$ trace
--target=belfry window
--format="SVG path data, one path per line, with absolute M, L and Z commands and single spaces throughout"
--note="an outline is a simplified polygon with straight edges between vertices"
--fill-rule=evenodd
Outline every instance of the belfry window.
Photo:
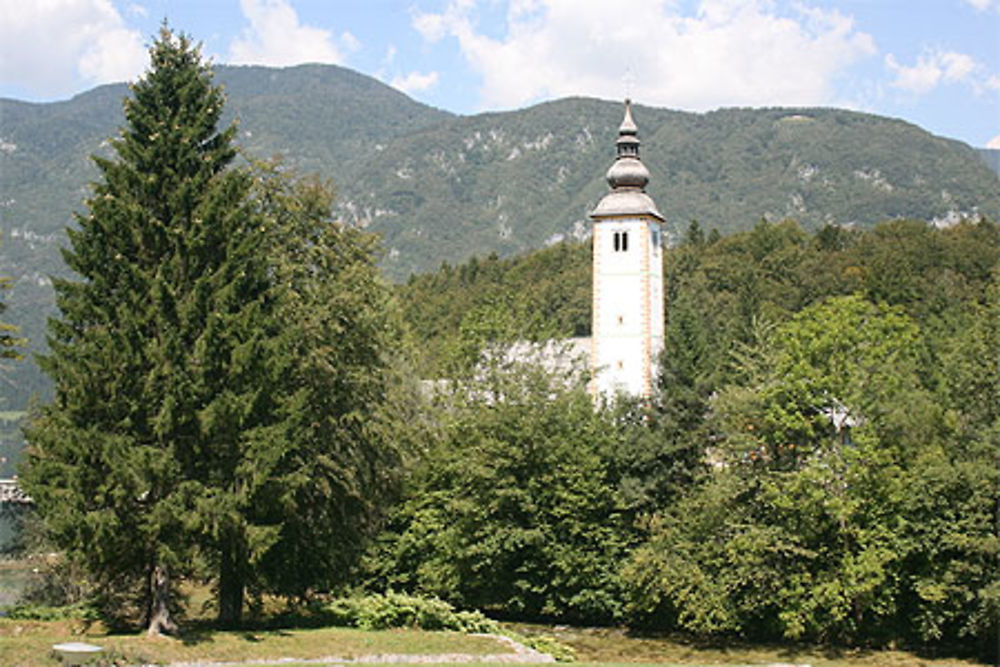
M 628 236 L 627 232 L 614 232 L 613 237 L 613 246 L 615 252 L 627 252 L 628 248 Z

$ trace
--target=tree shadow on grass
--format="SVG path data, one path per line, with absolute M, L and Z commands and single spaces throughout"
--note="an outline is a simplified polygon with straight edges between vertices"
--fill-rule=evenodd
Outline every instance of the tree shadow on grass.
M 193 646 L 214 643 L 216 634 L 224 632 L 231 632 L 242 640 L 251 643 L 259 643 L 267 640 L 269 636 L 275 636 L 284 637 L 291 636 L 291 632 L 278 629 L 268 629 L 252 627 L 246 627 L 231 630 L 218 628 L 208 624 L 203 625 L 193 624 L 185 628 L 175 637 L 186 646 Z
M 184 646 L 194 646 L 214 642 L 214 630 L 208 627 L 196 626 L 184 627 L 176 637 Z

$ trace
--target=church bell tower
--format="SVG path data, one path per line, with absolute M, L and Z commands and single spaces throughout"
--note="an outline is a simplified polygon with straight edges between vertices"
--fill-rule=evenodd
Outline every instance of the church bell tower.
M 664 338 L 662 224 L 664 220 L 651 197 L 644 192 L 650 175 L 639 156 L 638 130 L 632 116 L 630 100 L 626 100 L 623 120 L 619 128 L 616 159 L 605 176 L 612 190 L 603 197 L 591 214 L 593 250 L 592 329 L 591 353 L 592 389 L 596 396 L 610 398 L 620 393 L 641 397 L 651 397 Z

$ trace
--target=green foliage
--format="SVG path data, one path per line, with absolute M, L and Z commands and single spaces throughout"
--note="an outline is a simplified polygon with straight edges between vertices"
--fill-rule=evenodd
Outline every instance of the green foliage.
M 9 384 L 13 382 L 7 360 L 18 360 L 22 358 L 21 351 L 26 344 L 26 340 L 17 336 L 19 327 L 0 320 L 0 383 Z M 0 292 L 5 292 L 11 288 L 11 278 L 0 277 Z M 0 301 L 0 316 L 8 309 L 6 301 Z M 6 462 L 4 458 L 0 458 L 0 475 Z M 8 449 L 4 445 L 0 451 Z M 4 398 L 0 398 L 0 403 L 4 402 Z
M 552 656 L 559 662 L 572 662 L 576 659 L 573 649 L 546 635 L 523 635 L 504 630 L 500 624 L 477 611 L 458 611 L 450 604 L 435 597 L 414 596 L 390 591 L 384 594 L 373 594 L 337 599 L 323 607 L 323 617 L 334 626 L 355 627 L 366 630 L 381 630 L 399 628 L 417 628 L 425 630 L 505 635 L 524 645 Z
M 619 614 L 615 568 L 623 553 L 622 516 L 607 465 L 617 437 L 614 424 L 603 413 L 594 411 L 590 397 L 579 388 L 569 389 L 537 368 L 515 363 L 511 368 L 490 371 L 479 381 L 457 386 L 442 414 L 442 439 L 431 447 L 413 474 L 403 503 L 395 510 L 369 561 L 370 586 L 436 596 L 457 605 L 523 618 L 560 618 L 591 622 L 612 620 Z
M 546 635 L 513 635 L 514 638 L 521 643 L 528 646 L 533 649 L 551 656 L 558 662 L 565 663 L 575 662 L 577 657 L 576 652 L 572 647 L 562 643 L 556 638 Z
M 24 339 L 15 337 L 19 327 L 4 322 L 0 322 L 0 359 L 17 359 L 21 358 L 18 348 L 24 345 Z M 11 282 L 10 278 L 0 278 L 0 290 L 10 290 Z M 0 301 L 0 314 L 6 311 L 7 307 L 6 303 Z
M 5 610 L 5 616 L 13 620 L 29 620 L 40 621 L 73 620 L 96 621 L 97 616 L 93 608 L 85 604 L 79 604 L 54 607 L 35 604 L 28 604 L 22 603 Z
M 420 370 L 424 377 L 453 377 L 456 371 L 475 362 L 482 347 L 490 342 L 537 341 L 587 335 L 590 327 L 590 248 L 584 244 L 562 243 L 529 255 L 502 260 L 493 255 L 483 259 L 475 258 L 457 267 L 444 263 L 437 272 L 412 277 L 397 290 L 406 320 L 415 337 L 423 343 Z
M 244 203 L 250 180 L 243 174 L 225 170 L 236 155 L 231 143 L 235 128 L 217 131 L 223 99 L 191 43 L 164 31 L 151 50 L 152 69 L 134 88 L 135 97 L 125 102 L 127 125 L 111 144 L 119 159 L 94 158 L 102 176 L 88 201 L 89 213 L 78 217 L 79 230 L 70 231 L 71 248 L 63 256 L 81 280 L 55 282 L 62 317 L 51 322 L 49 344 L 52 352 L 41 364 L 56 384 L 54 401 L 40 410 L 27 431 L 32 448 L 22 478 L 56 544 L 83 563 L 97 581 L 109 614 L 130 610 L 127 603 L 135 600 L 148 620 L 166 610 L 169 576 L 152 583 L 153 572 L 183 574 L 190 566 L 195 541 L 189 525 L 199 486 L 213 469 L 211 443 L 217 432 L 200 432 L 210 404 L 229 382 L 243 389 L 243 367 L 227 373 L 225 356 L 237 346 L 238 328 L 227 335 L 219 324 L 242 325 L 261 311 L 256 301 L 266 284 L 247 258 L 257 239 Z
M 996 598 L 989 573 L 1000 550 L 992 527 L 996 483 L 995 454 L 982 440 L 972 448 L 947 448 L 945 442 L 957 443 L 921 366 L 926 357 L 922 332 L 902 311 L 851 296 L 832 298 L 805 309 L 771 330 L 739 356 L 738 381 L 724 386 L 711 404 L 716 444 L 708 452 L 714 466 L 691 491 L 653 521 L 650 541 L 635 551 L 622 577 L 629 587 L 630 609 L 638 621 L 699 632 L 856 642 L 901 637 L 919 641 L 954 640 L 965 637 L 987 639 Z
M 238 624 L 246 591 L 301 595 L 310 588 L 335 584 L 325 573 L 346 573 L 392 484 L 396 455 L 390 415 L 405 413 L 407 387 L 390 351 L 398 348 L 399 328 L 388 290 L 377 275 L 370 236 L 330 222 L 331 193 L 322 184 L 295 180 L 270 167 L 233 168 L 235 125 L 218 131 L 223 99 L 195 47 L 165 28 L 151 50 L 152 67 L 125 102 L 127 125 L 112 143 L 117 159 L 94 158 L 102 174 L 64 258 L 80 279 L 56 281 L 61 318 L 51 322 L 50 354 L 42 364 L 55 383 L 55 399 L 35 415 L 27 432 L 31 447 L 22 478 L 54 542 L 92 575 L 106 615 L 145 618 L 152 627 L 171 628 L 168 611 L 180 611 L 171 590 L 180 576 L 210 577 L 216 583 L 219 620 Z
M 337 599 L 324 607 L 324 612 L 331 620 L 334 625 L 372 630 L 399 628 L 417 628 L 427 630 L 448 630 L 466 633 L 486 633 L 497 634 L 501 632 L 499 624 L 476 611 L 458 611 L 451 605 L 437 598 L 414 596 L 390 591 L 386 593 Z
M 412 376 L 408 371 L 406 339 L 391 294 L 374 264 L 374 239 L 361 231 L 332 223 L 329 219 L 330 192 L 323 184 L 309 181 L 294 183 L 273 171 L 263 173 L 254 192 L 270 228 L 269 244 L 260 250 L 272 258 L 276 289 L 275 334 L 264 346 L 263 355 L 268 361 L 267 375 L 253 388 L 260 393 L 272 393 L 275 406 L 271 421 L 248 434 L 247 450 L 239 474 L 242 514 L 258 525 L 275 527 L 270 548 L 255 548 L 254 564 L 262 590 L 300 597 L 317 588 L 327 589 L 344 583 L 371 532 L 376 528 L 383 506 L 396 491 L 401 459 L 424 428 Z
M 996 588 L 988 580 L 997 547 L 991 526 L 995 503 L 997 268 L 1000 265 L 1000 238 L 995 223 L 962 224 L 939 230 L 918 222 L 886 222 L 871 231 L 827 227 L 811 237 L 792 221 L 759 224 L 752 231 L 709 240 L 696 229 L 685 244 L 667 250 L 665 344 L 658 390 L 651 405 L 622 405 L 615 418 L 620 430 L 607 458 L 609 482 L 618 494 L 623 518 L 616 536 L 633 554 L 614 586 L 627 585 L 630 622 L 752 637 L 805 637 L 841 641 L 984 641 L 991 633 Z M 484 273 L 482 261 L 410 279 L 407 317 L 441 326 L 420 329 L 421 349 L 463 339 L 461 323 L 445 326 L 446 303 L 469 304 L 476 293 L 494 286 L 517 285 L 491 294 L 494 302 L 520 298 L 521 283 L 513 283 L 503 269 L 534 267 L 536 283 L 546 284 L 544 253 L 489 264 L 491 280 L 471 288 L 450 282 L 454 276 Z M 419 517 L 428 526 L 426 539 L 415 533 L 404 571 L 442 577 L 435 591 L 457 587 L 463 573 L 453 573 L 417 549 L 439 535 L 451 535 L 452 517 L 429 509 L 449 504 L 451 491 L 426 502 Z M 497 341 L 529 322 L 511 308 L 494 311 L 504 325 L 472 328 L 478 349 L 493 335 Z M 570 308 L 577 312 L 587 305 L 589 274 L 558 273 L 581 295 Z

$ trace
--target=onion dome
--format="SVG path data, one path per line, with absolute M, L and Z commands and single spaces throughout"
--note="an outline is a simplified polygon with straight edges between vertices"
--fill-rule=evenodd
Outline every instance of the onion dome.
M 640 142 L 637 136 L 638 129 L 632 116 L 630 100 L 626 100 L 624 118 L 619 128 L 619 137 L 617 141 L 617 158 L 608 171 L 606 177 L 609 184 L 613 189 L 622 188 L 633 188 L 644 189 L 649 180 L 649 172 L 639 159 L 639 148 Z
M 624 215 L 647 214 L 662 220 L 662 216 L 657 210 L 654 202 L 644 191 L 650 176 L 648 169 L 640 160 L 639 149 L 638 129 L 632 115 L 630 100 L 626 100 L 624 117 L 619 129 L 619 137 L 617 141 L 617 158 L 606 173 L 606 179 L 613 190 L 601 200 L 591 216 L 600 217 L 614 215 Z

